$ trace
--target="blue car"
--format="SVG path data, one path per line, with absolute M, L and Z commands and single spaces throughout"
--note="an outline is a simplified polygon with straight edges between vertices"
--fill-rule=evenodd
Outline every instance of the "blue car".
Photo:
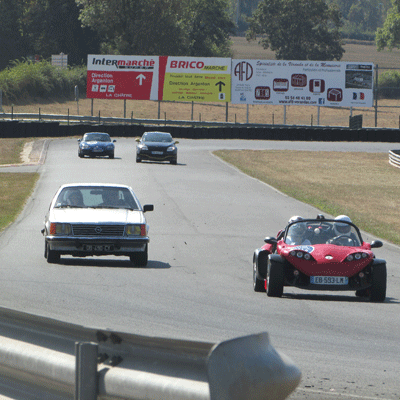
M 112 159 L 114 158 L 115 147 L 114 143 L 117 140 L 111 140 L 109 134 L 102 132 L 88 132 L 90 133 L 85 133 L 82 139 L 78 139 L 79 144 L 78 155 L 81 159 L 85 156 L 93 157 L 102 156 L 107 156 Z

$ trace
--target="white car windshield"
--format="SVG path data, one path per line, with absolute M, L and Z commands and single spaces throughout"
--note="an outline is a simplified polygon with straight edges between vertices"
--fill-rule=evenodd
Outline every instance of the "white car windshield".
M 139 210 L 139 207 L 131 193 L 127 188 L 113 187 L 95 187 L 91 186 L 87 187 L 78 186 L 74 187 L 65 187 L 60 193 L 55 204 L 55 208 L 122 208 L 134 210 Z

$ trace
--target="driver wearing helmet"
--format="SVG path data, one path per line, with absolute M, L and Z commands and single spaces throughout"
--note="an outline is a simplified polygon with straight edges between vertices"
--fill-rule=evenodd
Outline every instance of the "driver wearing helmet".
M 346 223 L 335 222 L 333 226 L 333 230 L 334 230 L 336 236 L 345 235 L 349 235 L 349 234 L 351 230 L 351 226 Z M 335 218 L 335 221 L 339 221 L 352 222 L 350 218 L 351 217 L 349 217 L 345 215 L 340 215 Z
M 327 242 L 330 243 L 345 245 L 354 245 L 355 241 L 354 233 L 353 235 L 352 231 L 352 227 L 347 223 L 352 223 L 351 218 L 346 215 L 338 215 L 335 219 L 333 226 L 334 237 Z
M 289 219 L 288 224 L 292 224 L 288 229 L 288 233 L 285 242 L 291 245 L 311 245 L 311 243 L 306 237 L 307 228 L 305 222 L 300 222 L 304 219 L 300 216 L 294 216 Z

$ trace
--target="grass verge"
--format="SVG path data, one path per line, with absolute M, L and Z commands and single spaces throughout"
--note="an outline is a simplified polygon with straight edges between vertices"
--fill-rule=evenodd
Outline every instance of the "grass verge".
M 325 213 L 333 215 L 345 214 L 350 216 L 354 223 L 363 230 L 400 246 L 400 227 L 398 223 L 400 216 L 400 209 L 397 202 L 400 197 L 400 187 L 398 183 L 400 178 L 400 170 L 388 164 L 388 155 L 384 153 L 330 152 L 255 150 L 222 150 L 214 152 L 217 156 L 236 167 L 245 173 L 270 185 L 290 196 L 315 207 Z M 298 213 L 293 209 L 293 215 Z
M 22 210 L 36 183 L 39 177 L 39 173 L 0 173 L 0 232 L 11 223 L 14 221 L 17 216 Z
M 2 173 L 0 168 L 0 232 L 11 223 L 12 223 L 23 208 L 27 199 L 30 195 L 39 177 L 38 173 Z M 0 139 L 0 165 L 21 163 L 21 154 L 27 139 Z

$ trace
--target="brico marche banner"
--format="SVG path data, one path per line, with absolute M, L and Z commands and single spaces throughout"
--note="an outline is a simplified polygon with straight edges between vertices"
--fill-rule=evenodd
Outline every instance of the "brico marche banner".
M 159 56 L 130 56 L 108 55 L 88 55 L 87 74 L 87 97 L 102 99 L 157 100 L 182 101 L 230 102 L 231 86 L 231 58 L 202 58 Z
M 374 65 L 370 63 L 325 61 L 292 61 L 270 60 L 232 60 L 232 97 L 231 102 L 237 104 L 303 105 L 322 106 L 373 107 L 373 79 Z
M 166 67 L 163 85 L 163 100 L 176 101 L 192 101 L 215 102 L 230 102 L 231 94 L 231 59 L 227 58 L 201 58 L 179 57 L 167 57 Z

